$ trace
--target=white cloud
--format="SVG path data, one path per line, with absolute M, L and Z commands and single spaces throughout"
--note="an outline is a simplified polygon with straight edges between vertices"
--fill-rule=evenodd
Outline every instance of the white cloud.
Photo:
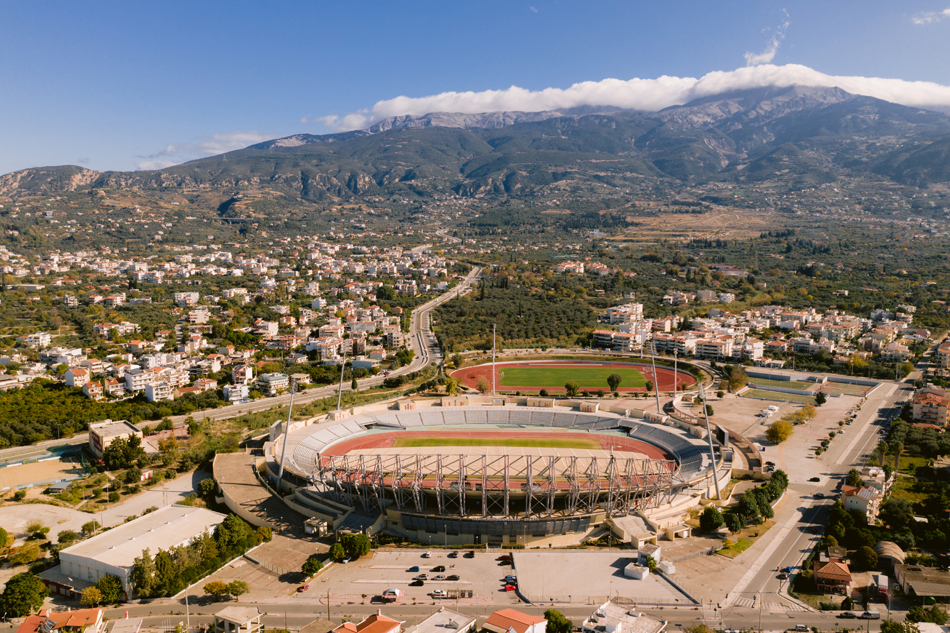
M 170 145 L 147 156 L 138 157 L 148 159 L 133 163 L 138 170 L 150 170 L 161 169 L 199 158 L 215 155 L 244 148 L 250 145 L 271 139 L 273 135 L 255 131 L 237 131 L 235 132 L 198 137 L 191 142 Z
M 916 25 L 926 25 L 939 22 L 945 19 L 950 19 L 950 7 L 941 11 L 926 12 L 918 13 L 911 18 L 913 23 Z
M 333 115 L 312 120 L 328 128 L 338 131 L 364 128 L 380 120 L 399 115 L 422 115 L 435 112 L 476 113 L 503 111 L 526 111 L 531 112 L 566 109 L 581 106 L 611 106 L 626 109 L 653 111 L 724 92 L 764 87 L 786 87 L 795 85 L 821 87 L 838 87 L 848 92 L 869 96 L 913 107 L 950 109 L 950 86 L 929 82 L 873 77 L 828 75 L 802 65 L 781 65 L 762 64 L 729 71 L 714 71 L 700 78 L 663 76 L 655 79 L 608 79 L 578 83 L 564 89 L 554 88 L 533 91 L 515 86 L 506 89 L 477 92 L 450 92 L 415 98 L 403 96 L 377 102 L 371 107 L 341 116 Z
M 744 55 L 747 66 L 754 66 L 771 63 L 775 57 L 782 41 L 790 24 L 787 11 L 783 10 L 785 16 L 785 20 L 776 30 L 763 52 L 757 54 L 748 52 Z

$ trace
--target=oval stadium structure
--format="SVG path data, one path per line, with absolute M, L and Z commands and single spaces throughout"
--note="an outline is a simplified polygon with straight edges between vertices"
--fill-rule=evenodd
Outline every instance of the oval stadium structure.
M 606 521 L 617 537 L 679 525 L 686 508 L 694 506 L 712 484 L 713 459 L 722 460 L 719 448 L 711 455 L 709 443 L 673 425 L 630 416 L 629 410 L 603 411 L 597 405 L 558 406 L 546 399 L 470 397 L 401 404 L 402 410 L 373 409 L 335 415 L 336 420 L 293 424 L 285 442 L 277 424 L 266 447 L 267 467 L 273 481 L 282 472 L 283 487 L 294 492 L 284 500 L 301 513 L 326 522 L 327 529 L 375 532 L 386 530 L 423 543 L 509 545 L 572 544 L 601 533 Z

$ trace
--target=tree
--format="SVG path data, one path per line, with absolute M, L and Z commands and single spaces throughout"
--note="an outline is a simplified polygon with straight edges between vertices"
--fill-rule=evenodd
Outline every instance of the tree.
M 219 545 L 225 550 L 233 549 L 239 546 L 241 542 L 251 537 L 253 533 L 251 526 L 238 516 L 230 513 L 227 518 L 217 527 L 217 537 Z
M 236 599 L 249 592 L 249 586 L 247 582 L 239 580 L 235 580 L 227 584 L 227 594 Z
M 365 534 L 347 534 L 342 537 L 340 542 L 347 556 L 354 558 L 367 555 L 372 547 L 369 539 Z
M 827 399 L 827 395 L 823 392 L 818 392 L 815 396 L 815 404 L 819 407 L 826 403 Z
M 321 570 L 323 566 L 321 562 L 315 557 L 311 556 L 302 564 L 302 572 L 308 578 L 313 576 Z
M 657 566 L 657 562 L 651 555 L 647 560 L 646 565 L 648 569 L 652 572 L 654 572 Z
M 734 534 L 740 532 L 744 527 L 742 519 L 739 515 L 734 513 L 729 514 L 725 515 L 725 521 L 726 525 L 730 532 Z
M 34 542 L 28 542 L 21 546 L 12 550 L 8 556 L 10 562 L 16 565 L 26 565 L 34 562 L 40 557 L 40 548 L 38 543 Z
M 745 386 L 748 381 L 748 377 L 743 367 L 738 365 L 734 365 L 729 367 L 729 381 L 728 385 L 731 392 L 735 392 Z
M 622 377 L 616 373 L 611 373 L 607 378 L 607 383 L 611 391 L 617 391 L 618 388 L 622 381 Z
M 851 611 L 854 607 L 854 600 L 850 596 L 846 596 L 842 601 L 840 605 L 840 609 L 846 611 Z
M 33 611 L 37 611 L 42 607 L 44 599 L 48 596 L 49 592 L 47 588 L 39 578 L 30 573 L 22 573 L 13 576 L 7 582 L 2 594 L 0 594 L 0 608 L 7 616 L 18 617 L 25 617 Z
M 714 415 L 714 411 L 712 406 L 708 404 L 706 405 L 705 406 L 705 412 L 707 416 L 711 416 Z
M 254 531 L 257 537 L 260 542 L 268 542 L 272 540 L 273 536 L 273 531 L 270 526 L 264 525 L 265 526 L 260 526 Z
M 358 382 L 356 377 L 355 376 L 352 378 L 351 385 L 351 390 L 353 391 L 357 391 L 358 389 Z
M 564 385 L 567 397 L 572 398 L 577 397 L 579 389 L 579 384 L 575 381 L 569 381 Z
M 121 580 L 117 576 L 110 574 L 104 574 L 97 582 L 95 586 L 101 593 L 103 602 L 107 604 L 115 604 L 121 601 L 124 591 Z
M 915 624 L 909 621 L 899 622 L 888 619 L 884 619 L 881 623 L 880 628 L 881 633 L 920 633 L 919 627 Z
M 645 389 L 647 393 L 653 391 L 654 385 L 655 384 L 651 381 L 647 380 L 645 384 Z
M 547 621 L 545 633 L 572 633 L 574 627 L 572 622 L 559 611 L 554 609 L 549 609 L 544 612 L 544 617 Z
M 897 529 L 911 524 L 914 515 L 912 507 L 908 499 L 891 497 L 882 504 L 878 515 L 881 521 L 893 529 Z
M 792 435 L 794 428 L 792 424 L 785 420 L 778 420 L 769 427 L 766 432 L 766 438 L 774 444 L 779 444 L 787 440 Z
M 712 505 L 708 505 L 703 511 L 700 516 L 700 528 L 703 532 L 710 533 L 715 531 L 722 527 L 724 523 L 724 518 L 718 508 Z
M 205 498 L 210 497 L 217 487 L 215 481 L 211 476 L 200 481 L 197 487 L 198 493 L 201 497 Z
M 862 487 L 864 484 L 861 474 L 857 469 L 851 469 L 847 475 L 846 482 L 848 486 L 857 487 Z
M 60 545 L 68 545 L 74 542 L 79 539 L 79 534 L 72 530 L 67 529 L 59 532 L 57 536 L 57 543 Z
M 0 528 L 0 549 L 7 548 L 8 543 L 11 539 L 8 533 L 4 528 Z
M 332 545 L 329 551 L 329 556 L 334 560 L 338 562 L 346 557 L 346 553 L 341 543 L 337 542 Z
M 102 601 L 103 595 L 96 586 L 89 586 L 82 590 L 81 595 L 81 603 L 89 607 L 94 607 L 99 605 Z
M 221 581 L 212 581 L 205 584 L 203 588 L 204 593 L 214 598 L 220 598 L 228 595 L 228 585 Z
M 25 531 L 32 536 L 37 537 L 41 535 L 45 534 L 44 529 L 48 532 L 48 528 L 46 528 L 42 521 L 37 519 L 33 519 L 28 522 L 25 527 Z
M 737 508 L 738 513 L 747 521 L 757 523 L 760 519 L 758 500 L 752 490 L 748 490 L 740 498 Z
M 452 395 L 456 394 L 458 392 L 459 382 L 454 378 L 450 377 L 446 379 L 445 386 L 447 394 Z
M 851 558 L 852 568 L 858 571 L 869 571 L 877 568 L 878 560 L 877 555 L 871 547 L 866 546 L 862 546 L 857 549 L 855 553 Z
M 491 386 L 487 379 L 483 376 L 478 376 L 476 383 L 476 388 L 479 392 L 483 394 L 490 390 Z
M 141 556 L 134 559 L 133 565 L 129 577 L 132 588 L 138 598 L 147 598 L 152 596 L 156 585 L 156 567 L 155 562 L 150 554 L 150 550 L 146 548 L 142 552 Z
M 120 494 L 117 492 L 110 492 L 108 496 L 109 502 L 111 503 L 115 503 L 119 501 L 120 499 Z

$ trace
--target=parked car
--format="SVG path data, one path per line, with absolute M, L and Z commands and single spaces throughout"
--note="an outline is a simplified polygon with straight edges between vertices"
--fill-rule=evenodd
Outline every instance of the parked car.
M 450 575 L 445 579 L 448 581 L 456 581 L 460 580 L 460 576 L 458 575 Z
M 504 588 L 505 592 L 511 592 L 516 590 L 516 586 L 511 584 L 506 584 Z
M 469 558 L 474 558 L 475 554 L 475 552 L 473 551 L 467 551 L 464 556 L 464 557 Z
M 416 579 L 411 582 L 409 586 L 424 586 L 424 581 L 420 579 Z
M 824 493 L 820 492 L 816 493 L 815 493 L 814 497 L 817 499 L 824 499 L 825 497 Z
M 820 477 L 812 477 L 807 481 L 812 482 L 820 482 Z
M 450 558 L 457 558 L 458 556 L 458 551 L 453 551 L 448 554 L 449 559 Z
M 352 561 L 352 558 L 350 557 L 346 557 L 340 561 L 342 564 L 346 564 Z
M 300 592 L 304 592 L 308 590 L 309 588 L 309 584 L 305 584 L 307 585 L 300 586 L 297 591 Z
M 433 590 L 429 595 L 434 598 L 443 598 L 447 597 L 447 593 L 446 591 L 437 589 L 438 590 Z
M 445 570 L 445 566 L 441 565 L 440 565 L 431 569 L 432 572 L 444 572 Z
M 429 558 L 431 557 L 431 553 L 429 552 L 425 552 L 422 554 L 422 558 Z
M 431 580 L 436 581 L 444 581 L 446 580 L 445 576 L 440 574 L 441 575 L 437 575 Z
M 504 579 L 506 583 L 516 583 L 518 578 L 514 575 L 507 575 Z
M 837 618 L 848 619 L 854 619 L 857 617 L 855 613 L 851 611 L 843 611 L 838 614 Z
M 412 566 L 406 571 L 411 572 L 418 572 L 420 571 L 420 567 L 418 566 Z
M 787 573 L 791 573 L 793 570 L 791 566 L 787 566 L 783 568 L 782 567 L 781 571 Z
M 424 573 L 414 576 L 414 580 L 428 580 L 428 574 Z
M 785 572 L 781 572 L 778 576 L 778 577 L 780 580 L 784 580 L 788 579 L 788 574 Z

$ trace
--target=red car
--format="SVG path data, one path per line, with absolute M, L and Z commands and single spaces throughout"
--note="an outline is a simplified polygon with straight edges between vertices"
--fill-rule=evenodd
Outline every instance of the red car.
M 506 592 L 516 591 L 516 586 L 511 584 L 506 584 L 504 588 Z
M 297 591 L 300 592 L 304 592 L 308 590 L 309 588 L 309 584 L 305 584 L 307 585 L 300 586 Z

